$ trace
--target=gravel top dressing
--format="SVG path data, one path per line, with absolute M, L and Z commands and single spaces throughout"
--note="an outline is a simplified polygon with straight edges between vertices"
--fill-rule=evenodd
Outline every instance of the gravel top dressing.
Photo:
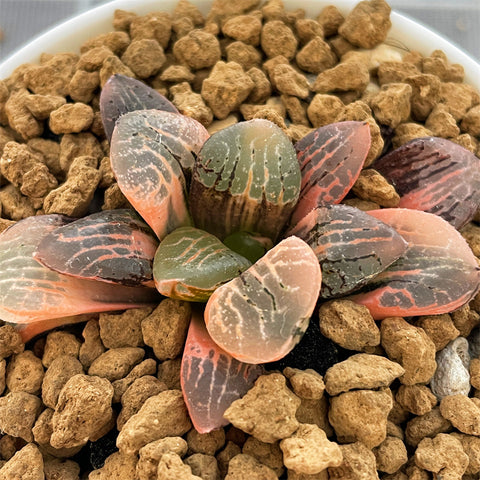
M 38 64 L 21 64 L 0 86 L 0 480 L 244 480 L 384 480 L 478 479 L 480 467 L 480 93 L 464 81 L 464 69 L 437 49 L 428 56 L 389 44 L 390 6 L 383 0 L 363 0 L 344 16 L 335 5 L 324 6 L 313 19 L 301 9 L 286 11 L 281 0 L 215 0 L 206 16 L 187 0 L 180 0 L 172 12 L 135 13 L 116 9 L 111 31 L 87 40 L 78 52 L 44 53 Z

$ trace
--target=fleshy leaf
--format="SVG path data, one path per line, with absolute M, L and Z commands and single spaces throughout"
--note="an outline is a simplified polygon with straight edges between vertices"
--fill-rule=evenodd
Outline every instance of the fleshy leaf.
M 337 297 L 349 293 L 358 288 L 384 270 L 404 253 L 407 248 L 407 243 L 391 226 L 356 208 L 345 205 L 332 205 L 316 208 L 300 221 L 288 234 L 300 237 L 314 250 L 322 269 L 322 288 L 319 295 L 324 298 Z
M 156 110 L 146 110 L 151 127 L 155 130 L 154 137 L 152 132 L 149 138 L 154 138 L 157 142 L 161 143 L 180 164 L 184 174 L 188 181 L 190 180 L 196 156 L 203 145 L 210 135 L 204 126 L 199 122 L 192 118 L 187 116 L 166 111 Z M 138 115 L 143 114 L 139 110 Z
M 155 255 L 153 269 L 156 288 L 162 295 L 182 300 L 206 302 L 217 287 L 236 277 L 250 266 L 251 262 L 228 248 L 216 237 L 204 231 L 191 227 L 181 227 L 166 236 L 161 243 Z
M 196 226 L 213 234 L 222 239 L 237 231 L 253 231 L 275 240 L 295 205 L 300 191 L 300 172 L 294 149 L 290 140 L 278 126 L 264 119 L 255 119 L 245 122 L 241 122 L 214 133 L 205 143 L 200 151 L 195 164 L 190 194 L 190 209 Z
M 169 112 L 178 113 L 177 108 L 165 97 L 158 92 L 141 81 L 121 74 L 115 74 L 110 77 L 102 88 L 100 96 L 100 111 L 104 128 L 108 141 L 110 141 L 116 122 L 121 115 L 132 111 L 150 109 L 164 110 Z
M 318 261 L 313 251 L 303 240 L 293 236 L 280 242 L 251 267 L 238 277 L 217 289 L 206 304 L 205 317 L 207 328 L 213 340 L 236 359 L 249 363 L 263 363 L 278 360 L 287 354 L 299 342 L 307 327 L 318 297 L 321 284 L 321 273 Z
M 367 307 L 375 319 L 382 319 L 389 316 L 431 315 L 451 312 L 471 300 L 478 290 L 480 283 L 480 272 L 476 258 L 459 232 L 442 218 L 432 214 L 415 210 L 396 208 L 374 210 L 368 213 L 391 226 L 408 242 L 408 248 L 404 255 L 367 284 L 365 293 L 359 293 L 348 298 Z
M 74 221 L 68 224 L 57 228 L 45 236 L 39 245 L 34 255 L 35 259 L 47 267 L 63 274 L 70 275 L 92 280 L 96 280 L 132 286 L 144 285 L 154 287 L 153 280 L 152 265 L 158 242 L 149 227 L 133 210 L 120 209 L 99 212 Z
M 210 337 L 200 314 L 194 310 L 192 316 L 184 350 L 181 367 L 181 385 L 185 402 L 195 429 L 200 433 L 206 433 L 230 423 L 222 415 L 232 402 L 243 396 L 253 385 L 256 380 L 264 371 L 262 366 L 241 363 L 219 347 Z
M 295 146 L 302 177 L 300 197 L 291 219 L 291 225 L 295 225 L 299 221 L 315 207 L 339 203 L 347 194 L 355 182 L 359 175 L 370 148 L 371 141 L 369 125 L 365 122 L 346 121 L 331 124 L 318 128 L 297 142 Z
M 55 328 L 82 322 L 86 322 L 92 319 L 92 314 L 80 314 L 78 315 L 64 316 L 56 318 L 43 320 L 37 320 L 26 323 L 15 324 L 15 327 L 21 336 L 23 342 L 26 343 L 36 336 Z
M 273 243 L 271 239 L 267 237 L 263 237 L 249 232 L 241 231 L 230 235 L 222 242 L 235 252 L 250 260 L 250 262 L 254 263 L 262 257 L 267 251 L 273 247 Z
M 182 145 L 178 137 L 166 135 L 163 130 L 167 113 L 155 110 L 145 110 L 127 113 L 118 120 L 113 134 L 110 153 L 111 165 L 120 189 L 136 210 L 151 227 L 160 239 L 178 227 L 189 225 L 191 222 L 186 202 L 186 184 L 184 174 L 177 157 L 177 152 L 183 152 L 184 157 L 192 154 Z M 171 114 L 174 122 L 183 116 Z
M 0 319 L 13 323 L 27 323 L 53 319 L 77 314 L 116 310 L 139 307 L 158 301 L 158 293 L 153 289 L 142 287 L 132 287 L 82 279 L 60 274 L 43 266 L 32 257 L 41 241 L 48 233 L 65 224 L 66 218 L 57 214 L 29 217 L 16 223 L 0 234 Z
M 480 160 L 476 155 L 457 144 L 446 139 L 435 137 L 426 137 L 413 140 L 375 161 L 374 167 L 395 186 L 397 193 L 401 196 L 399 207 L 420 210 L 438 215 L 458 229 L 470 221 L 480 205 Z

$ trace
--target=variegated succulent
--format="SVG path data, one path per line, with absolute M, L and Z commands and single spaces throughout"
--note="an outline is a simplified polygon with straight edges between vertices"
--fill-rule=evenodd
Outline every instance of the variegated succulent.
M 317 303 L 342 296 L 368 307 L 374 318 L 447 313 L 469 301 L 479 289 L 480 277 L 477 259 L 456 229 L 468 222 L 480 205 L 480 158 L 448 140 L 430 137 L 414 140 L 378 159 L 373 166 L 394 184 L 401 197 L 400 207 L 365 212 L 340 203 L 349 192 L 361 172 L 370 147 L 370 131 L 367 123 L 348 121 L 320 127 L 293 145 L 284 132 L 270 121 L 259 119 L 238 123 L 210 136 L 202 124 L 178 113 L 173 104 L 138 80 L 115 74 L 104 86 L 101 97 L 101 112 L 107 137 L 111 143 L 111 165 L 119 186 L 134 209 L 99 212 L 78 220 L 50 214 L 21 220 L 0 235 L 0 318 L 22 326 L 24 338 L 74 319 L 64 319 L 66 315 L 131 308 L 160 301 L 161 295 L 196 303 L 182 361 L 181 379 L 185 400 L 195 427 L 202 433 L 224 425 L 223 413 L 233 400 L 244 394 L 262 371 L 262 364 L 284 357 L 301 340 Z

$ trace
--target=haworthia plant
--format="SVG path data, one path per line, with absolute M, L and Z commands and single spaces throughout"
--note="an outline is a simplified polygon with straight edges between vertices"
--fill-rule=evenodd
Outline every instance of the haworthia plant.
M 125 209 L 117 209 L 98 212 L 56 228 L 43 238 L 34 254 L 34 258 L 49 268 L 61 273 L 91 280 L 96 280 L 133 286 L 144 285 L 153 286 L 153 276 L 152 269 L 153 259 L 158 245 L 158 241 L 149 227 L 133 210 Z
M 262 363 L 274 361 L 283 357 L 299 342 L 305 331 L 318 298 L 321 282 L 321 270 L 317 259 L 313 251 L 303 240 L 293 236 L 280 242 L 252 266 L 238 277 L 217 289 L 210 298 L 205 309 L 205 319 L 208 330 L 213 340 L 236 359 L 249 363 Z
M 471 220 L 480 206 L 480 159 L 476 155 L 457 144 L 447 139 L 436 137 L 417 138 L 407 143 L 376 161 L 374 167 L 392 183 L 401 197 L 399 207 L 420 210 L 435 214 L 440 216 L 457 228 L 461 227 Z
M 27 218 L 18 222 L 0 234 L 0 297 L 2 301 L 0 307 L 0 318 L 5 321 L 16 323 L 31 323 L 84 313 L 118 310 L 139 307 L 158 301 L 158 293 L 153 289 L 142 287 L 132 287 L 82 279 L 60 274 L 43 266 L 32 257 L 42 239 L 50 232 L 66 223 L 65 217 L 58 215 L 44 215 Z M 73 323 L 68 319 L 63 323 Z
M 169 297 L 183 300 L 205 302 L 219 286 L 238 276 L 251 265 L 250 261 L 231 250 L 216 237 L 204 231 L 191 227 L 180 227 L 164 238 L 155 255 L 153 269 L 155 284 L 158 291 L 164 295 Z
M 375 319 L 382 319 L 389 316 L 431 315 L 451 312 L 471 300 L 480 287 L 480 270 L 477 259 L 460 233 L 439 216 L 424 212 L 400 208 L 374 210 L 369 213 L 377 219 L 393 227 L 408 243 L 407 251 L 398 260 L 368 283 L 365 292 L 352 295 L 349 299 L 367 306 Z
M 385 269 L 404 254 L 407 248 L 407 243 L 392 227 L 378 220 L 367 213 L 346 205 L 332 205 L 315 208 L 287 233 L 298 236 L 311 246 L 317 256 L 322 269 L 322 288 L 320 294 L 322 298 L 337 297 L 349 293 L 362 286 Z
M 197 122 L 184 116 L 153 110 L 145 110 L 127 113 L 118 119 L 112 138 L 110 154 L 112 169 L 117 179 L 119 187 L 130 202 L 161 239 L 176 228 L 191 224 L 190 215 L 187 208 L 185 175 L 182 170 L 180 157 L 187 158 L 191 157 L 191 153 L 177 135 L 170 135 L 171 127 L 165 133 L 165 115 L 170 116 L 172 123 L 180 122 L 186 130 L 193 129 L 192 137 L 199 130 Z M 204 130 L 203 125 L 200 130 Z
M 258 232 L 275 240 L 289 217 L 298 199 L 300 188 L 300 171 L 293 146 L 290 140 L 281 129 L 271 122 L 261 119 L 257 119 L 244 122 L 240 122 L 215 133 L 206 141 L 199 153 L 195 164 L 190 193 L 190 209 L 196 226 L 213 234 L 222 239 L 235 232 L 242 231 Z
M 255 381 L 264 371 L 263 366 L 248 364 L 239 361 L 223 350 L 212 340 L 206 329 L 201 313 L 194 309 L 192 315 L 181 364 L 181 385 L 189 415 L 196 430 L 201 433 L 206 433 L 230 423 L 222 415 L 232 402 L 243 396 L 253 385 Z
M 100 99 L 100 110 L 105 132 L 108 140 L 110 141 L 117 120 L 124 114 L 132 111 L 150 109 L 155 109 L 178 113 L 177 108 L 164 96 L 144 83 L 136 79 L 120 74 L 115 74 L 110 77 L 102 88 Z

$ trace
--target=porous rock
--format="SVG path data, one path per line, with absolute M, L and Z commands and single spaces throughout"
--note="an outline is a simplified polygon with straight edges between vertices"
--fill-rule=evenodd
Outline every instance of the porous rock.
M 10 391 L 21 391 L 33 394 L 38 394 L 41 388 L 44 375 L 44 371 L 41 360 L 32 353 L 32 351 L 28 350 L 12 356 L 6 370 L 6 385 Z
M 401 385 L 399 388 L 395 397 L 396 401 L 406 410 L 415 415 L 423 415 L 431 410 L 437 404 L 437 399 L 430 389 L 426 385 Z
M 141 325 L 144 343 L 152 348 L 158 360 L 175 359 L 182 351 L 186 336 L 191 314 L 191 308 L 188 302 L 167 298 L 165 298 L 151 314 L 144 318 Z
M 158 465 L 157 474 L 157 480 L 169 480 L 173 478 L 181 480 L 202 480 L 201 478 L 193 474 L 190 467 L 183 462 L 180 456 L 174 453 L 166 453 L 161 458 Z
M 401 123 L 409 119 L 411 107 L 410 98 L 412 91 L 411 86 L 405 83 L 390 83 L 382 86 L 380 90 L 372 99 L 370 103 L 372 109 L 378 122 L 384 125 L 388 125 L 392 128 L 396 128 Z
M 74 217 L 80 217 L 86 215 L 88 208 L 91 203 L 96 189 L 101 179 L 101 173 L 94 167 L 90 163 L 93 157 L 86 156 L 82 156 L 74 159 L 71 164 L 68 175 L 67 180 L 57 188 L 49 192 L 44 201 L 44 206 L 45 213 L 50 214 L 56 213 Z
M 82 365 L 76 357 L 69 355 L 61 355 L 54 359 L 45 373 L 42 384 L 42 399 L 45 405 L 54 409 L 55 409 L 60 392 L 69 379 L 75 375 L 84 373 Z
M 45 480 L 78 480 L 80 473 L 80 466 L 75 461 L 71 460 L 66 460 L 58 458 L 54 458 L 50 459 L 46 459 L 44 462 L 44 466 Z
M 344 348 L 351 350 L 364 351 L 369 351 L 380 343 L 380 331 L 367 308 L 364 306 L 356 304 L 348 300 L 334 300 L 322 304 L 319 309 L 320 329 L 322 334 Z
M 429 382 L 435 372 L 437 365 L 435 359 L 436 348 L 434 344 L 422 329 L 411 325 L 400 317 L 388 317 L 381 322 L 381 343 L 387 354 L 390 359 L 399 363 L 405 370 L 405 374 L 398 379 L 404 384 L 409 385 Z
M 88 477 L 88 480 L 108 480 L 116 478 L 121 479 L 119 478 L 131 479 L 135 478 L 135 470 L 137 458 L 132 455 L 128 455 L 121 452 L 115 452 L 106 459 L 104 465 L 100 468 L 91 472 Z
M 279 55 L 283 55 L 289 60 L 294 58 L 298 44 L 298 42 L 292 30 L 280 20 L 271 20 L 264 24 L 261 34 L 261 46 L 267 57 L 271 58 Z
M 105 348 L 100 337 L 100 332 L 98 320 L 92 319 L 86 323 L 82 333 L 84 340 L 79 349 L 79 359 L 84 368 L 88 369 L 95 359 L 105 352 Z
M 33 443 L 29 443 L 15 453 L 15 455 L 4 464 L 0 469 L 0 480 L 44 480 L 44 464 L 42 455 L 37 446 Z
M 391 474 L 397 472 L 408 460 L 407 450 L 402 440 L 396 437 L 391 436 L 387 436 L 385 440 L 378 446 L 373 449 L 376 460 L 377 470 Z
M 219 472 L 218 463 L 215 457 L 211 455 L 197 453 L 192 455 L 191 455 L 184 460 L 185 464 L 191 468 L 192 474 L 204 480 L 217 480 L 219 477 Z
M 23 352 L 25 347 L 24 343 L 23 343 L 19 332 L 11 325 L 2 325 L 0 328 L 0 358 L 4 359 L 8 357 L 13 354 L 17 354 Z
M 243 445 L 241 452 L 257 459 L 261 463 L 272 469 L 280 478 L 285 469 L 283 458 L 283 453 L 278 442 L 272 443 L 268 443 L 262 442 L 254 437 L 249 436 Z
M 134 366 L 126 376 L 112 382 L 114 389 L 113 403 L 118 403 L 123 395 L 126 391 L 136 380 L 145 376 L 154 375 L 157 369 L 157 365 L 156 361 L 152 358 L 148 358 Z
M 188 432 L 186 437 L 189 448 L 189 453 L 199 453 L 207 455 L 216 455 L 214 454 L 225 445 L 225 433 L 223 429 L 219 429 L 206 433 L 200 433 L 193 429 Z
M 186 454 L 188 448 L 187 443 L 183 438 L 176 436 L 170 436 L 148 443 L 139 450 L 139 458 L 136 467 L 136 474 L 140 480 L 156 480 L 158 464 L 162 456 L 166 453 L 174 453 L 182 457 Z
M 446 347 L 449 343 L 460 335 L 460 333 L 455 326 L 451 317 L 449 314 L 438 314 L 440 315 L 422 316 L 420 317 L 415 324 L 424 330 L 434 343 L 437 351 L 441 350 Z
M 376 467 L 376 460 L 372 451 L 360 441 L 344 445 L 340 445 L 343 458 L 341 465 L 337 467 L 328 467 L 329 478 L 334 479 L 377 480 L 379 479 Z
M 440 411 L 443 417 L 451 422 L 453 426 L 463 433 L 480 436 L 480 399 L 474 398 L 469 398 L 467 395 L 457 394 L 444 397 L 440 404 Z
M 339 33 L 353 45 L 364 48 L 372 48 L 384 41 L 391 26 L 390 16 L 391 8 L 384 0 L 371 0 L 369 1 L 362 1 L 358 3 L 346 17 L 344 22 L 339 26 Z
M 282 449 L 285 466 L 289 469 L 293 470 L 297 473 L 308 474 L 316 474 L 331 466 L 335 467 L 340 465 L 343 457 L 339 445 L 328 440 L 325 432 L 315 425 L 301 424 L 295 433 L 290 437 L 280 441 L 280 448 Z
M 322 398 L 325 389 L 325 385 L 321 375 L 316 372 L 315 370 L 311 369 L 302 370 L 290 367 L 286 367 L 283 372 L 283 373 L 289 380 L 294 393 L 299 397 L 303 399 L 308 399 L 317 400 Z
M 86 444 L 89 439 L 96 440 L 98 434 L 111 420 L 113 414 L 111 403 L 114 389 L 108 380 L 95 376 L 77 374 L 68 380 L 59 395 L 55 411 L 52 418 L 53 430 L 50 442 L 54 448 L 73 447 Z
M 24 392 L 11 392 L 0 398 L 0 430 L 4 433 L 15 437 L 19 437 L 23 439 L 27 442 L 33 441 L 32 427 L 41 410 L 41 401 L 37 396 Z
M 155 377 L 150 375 L 145 375 L 133 381 L 133 382 L 125 391 L 121 398 L 122 410 L 121 410 L 117 419 L 117 427 L 119 431 L 129 418 L 140 410 L 141 407 L 147 399 L 167 389 L 166 385 Z
M 140 409 L 136 414 L 129 418 L 123 427 L 117 439 L 117 446 L 121 452 L 129 454 L 136 454 L 142 447 L 155 440 L 170 436 L 180 436 L 186 433 L 191 428 L 191 424 L 183 398 L 181 391 L 175 390 L 166 390 L 147 399 Z
M 80 343 L 74 334 L 64 331 L 54 331 L 47 334 L 42 360 L 43 365 L 48 368 L 54 360 L 54 359 L 60 356 L 67 355 L 78 357 L 80 347 Z
M 423 415 L 415 417 L 408 421 L 405 430 L 405 435 L 406 441 L 409 445 L 416 446 L 424 438 L 429 437 L 433 437 L 440 433 L 445 433 L 452 430 L 452 425 L 450 421 L 443 417 L 438 406 Z
M 469 460 L 467 455 L 463 450 L 461 442 L 451 435 L 441 433 L 432 438 L 425 438 L 419 443 L 415 452 L 415 461 L 416 465 L 428 471 L 433 472 L 439 477 L 451 480 L 457 479 L 461 479 L 468 465 Z
M 228 472 L 224 480 L 241 480 L 247 478 L 251 480 L 276 480 L 278 478 L 275 472 L 267 466 L 262 464 L 252 456 L 245 454 L 238 454 L 230 460 L 228 467 Z
M 336 364 L 329 368 L 325 375 L 325 387 L 328 393 L 333 396 L 346 391 L 357 389 L 375 389 L 388 386 L 397 378 L 404 374 L 405 370 L 398 363 L 393 362 L 382 356 L 367 354 L 356 354 L 343 361 Z
M 218 119 L 223 119 L 227 117 L 229 113 L 237 109 L 248 96 L 254 87 L 254 83 L 251 77 L 244 72 L 242 67 L 237 62 L 226 62 L 219 61 L 215 65 L 209 75 L 203 82 L 201 93 L 202 97 Z
M 343 442 L 351 442 L 360 441 L 370 448 L 377 446 L 385 439 L 386 435 L 387 420 L 388 414 L 392 407 L 392 399 L 390 394 L 385 391 L 357 390 L 343 393 L 331 399 L 329 414 L 329 420 L 335 431 L 339 440 Z
M 136 347 L 122 347 L 108 350 L 95 359 L 88 370 L 88 374 L 92 376 L 97 376 L 108 379 L 111 382 L 125 377 L 132 369 L 136 365 L 143 359 L 145 352 L 143 349 Z
M 135 347 L 139 347 L 143 346 L 141 323 L 152 311 L 151 307 L 128 309 L 124 313 L 117 314 L 101 313 L 99 317 L 100 336 L 104 346 L 108 348 Z
M 295 413 L 301 402 L 299 398 L 286 387 L 285 376 L 275 373 L 268 375 L 260 376 L 245 396 L 233 402 L 229 408 L 225 411 L 224 415 L 233 425 L 260 440 L 267 443 L 272 443 L 280 439 L 287 438 L 295 432 L 299 425 L 295 417 Z

